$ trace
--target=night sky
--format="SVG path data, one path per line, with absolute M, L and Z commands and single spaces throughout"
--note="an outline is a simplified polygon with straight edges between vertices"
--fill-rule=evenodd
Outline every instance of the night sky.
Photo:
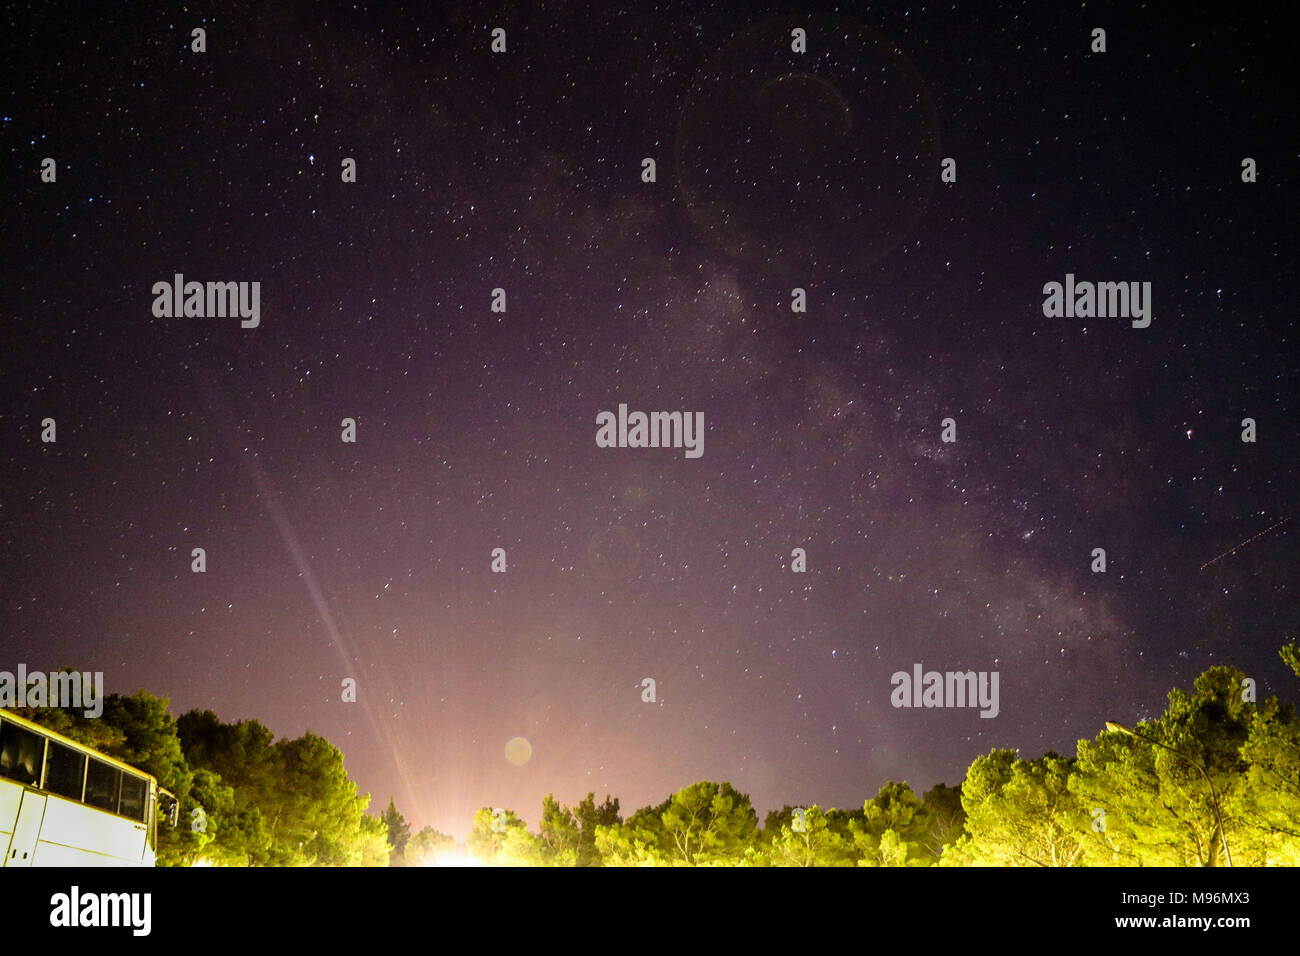
M 0 288 L 0 670 L 103 670 L 107 693 L 149 692 L 294 737 L 309 729 L 334 741 L 377 812 L 392 794 L 408 821 L 463 836 L 479 806 L 510 806 L 535 827 L 543 796 L 617 795 L 628 812 L 700 779 L 729 780 L 764 812 L 788 804 L 858 807 L 887 780 L 958 784 L 973 758 L 1001 746 L 1031 758 L 1163 711 L 1166 692 L 1219 663 L 1242 667 L 1267 695 L 1296 696 L 1276 649 L 1297 636 L 1296 537 L 1296 53 L 1279 15 L 1234 3 L 1216 13 L 975 2 L 946 6 L 459 4 L 402 14 L 382 5 L 293 2 L 170 5 L 164 14 L 77 4 L 8 5 L 3 15 L 4 280 Z M 892 708 L 891 673 L 929 669 L 999 672 L 1001 710 Z M 705 449 L 596 447 L 597 414 L 628 410 L 703 412 Z M 1044 284 L 1077 280 L 1151 283 L 1151 319 L 1045 317 Z M 260 281 L 259 327 L 229 317 L 155 317 L 153 284 Z M 533 748 L 524 767 L 505 759 L 517 735 Z M 807 54 L 791 51 L 792 28 L 807 29 Z M 1090 53 L 1093 27 L 1106 29 L 1106 53 Z M 806 548 L 807 573 L 791 571 L 792 549 Z M 943 158 L 956 159 L 956 183 L 940 181 Z M 190 571 L 194 547 L 206 549 L 207 572 Z M 341 701 L 343 679 L 357 680 L 357 703 Z

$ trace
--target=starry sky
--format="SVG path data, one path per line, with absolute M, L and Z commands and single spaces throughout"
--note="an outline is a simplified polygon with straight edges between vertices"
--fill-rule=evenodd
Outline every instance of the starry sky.
M 380 3 L 173 4 L 165 13 L 11 3 L 3 14 L 4 283 L 0 287 L 0 668 L 103 670 L 107 693 L 146 690 L 229 721 L 256 717 L 282 737 L 314 731 L 336 743 L 377 811 L 392 794 L 408 821 L 463 836 L 478 806 L 510 806 L 535 826 L 542 796 L 617 795 L 628 812 L 700 779 L 729 780 L 763 812 L 787 804 L 857 807 L 887 780 L 958 783 L 973 758 L 1001 746 L 1034 756 L 1163 711 L 1166 692 L 1218 663 L 1242 667 L 1265 694 L 1295 695 L 1276 648 L 1297 636 L 1294 165 L 1298 155 L 1294 57 L 1276 13 L 1234 3 L 1231 16 L 1141 4 L 801 5 L 454 4 L 411 12 Z M 890 707 L 891 674 L 913 667 L 999 672 L 1001 713 Z M 261 326 L 244 330 L 237 318 L 155 318 L 151 286 L 178 273 L 193 281 L 260 281 Z M 1079 280 L 1152 282 L 1152 325 L 1136 330 L 1123 318 L 1044 318 L 1043 285 Z M 618 408 L 704 413 L 705 450 L 596 447 L 596 414 Z M 505 759 L 512 737 L 532 745 L 523 767 Z M 790 51 L 792 28 L 808 30 L 807 54 Z M 1090 53 L 1092 28 L 1107 29 L 1107 52 Z M 1242 158 L 1255 158 L 1259 181 L 1242 183 Z M 356 419 L 357 442 L 341 442 L 341 419 Z M 43 158 L 57 160 L 57 182 L 40 181 Z M 1257 420 L 1257 442 L 1241 441 L 1242 418 Z M 44 418 L 57 420 L 57 443 L 40 441 Z M 194 547 L 206 549 L 206 573 L 189 570 Z M 807 549 L 807 573 L 790 570 L 795 547 Z M 956 159 L 956 182 L 939 181 L 944 157 Z M 343 679 L 357 680 L 357 703 L 341 701 Z M 206 29 L 206 53 L 190 50 L 193 28 Z

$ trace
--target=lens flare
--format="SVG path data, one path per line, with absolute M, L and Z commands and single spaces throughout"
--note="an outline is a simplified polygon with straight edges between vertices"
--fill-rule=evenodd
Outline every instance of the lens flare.
M 504 750 L 507 761 L 513 765 L 521 767 L 528 763 L 532 755 L 532 748 L 530 743 L 526 738 L 517 736 L 507 742 Z

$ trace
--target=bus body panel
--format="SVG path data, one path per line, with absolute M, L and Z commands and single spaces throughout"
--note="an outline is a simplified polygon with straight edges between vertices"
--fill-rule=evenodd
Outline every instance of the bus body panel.
M 0 850 L 4 851 L 7 859 L 8 848 L 18 813 L 24 790 L 22 786 L 4 778 L 0 778 Z
M 109 867 L 152 866 L 154 861 L 143 862 L 95 852 L 84 849 L 40 840 L 37 845 L 33 866 L 40 867 L 71 867 L 84 868 Z
M 4 710 L 0 710 L 0 849 L 2 866 L 156 866 L 156 830 L 161 789 L 150 775 Z M 51 761 L 58 755 L 63 761 L 57 774 Z M 81 757 L 80 774 L 76 769 L 75 754 Z
M 30 867 L 35 865 L 35 852 L 47 802 L 47 795 L 33 790 L 23 790 L 12 836 L 4 862 L 6 867 Z
M 46 808 L 37 865 L 97 865 L 95 860 L 104 860 L 99 865 L 140 865 L 146 844 L 146 828 L 144 823 L 135 821 L 67 799 L 51 795 Z M 50 862 L 67 859 L 69 851 L 79 854 L 76 863 Z

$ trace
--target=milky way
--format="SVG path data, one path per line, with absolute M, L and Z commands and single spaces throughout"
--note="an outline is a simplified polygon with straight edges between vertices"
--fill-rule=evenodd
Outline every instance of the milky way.
M 630 811 L 699 779 L 729 780 L 763 811 L 789 803 L 858 807 L 887 780 L 958 783 L 972 759 L 996 746 L 1067 753 L 1111 718 L 1132 725 L 1211 664 L 1239 665 L 1270 695 L 1288 686 L 1275 650 L 1296 632 L 1294 524 L 1285 524 L 1222 562 L 1211 558 L 1295 514 L 1294 104 L 1280 23 L 1040 11 L 1011 4 L 844 15 L 739 5 L 699 11 L 470 4 L 437 18 L 331 4 L 243 4 L 158 14 L 7 11 L 6 280 L 2 294 L 0 668 L 104 670 L 107 693 L 147 690 L 228 720 L 256 717 L 281 736 L 316 731 L 341 747 L 359 787 L 421 824 L 463 836 L 478 806 L 509 806 L 535 824 L 543 795 L 616 794 Z M 891 707 L 891 674 L 925 668 L 1000 673 L 1000 713 Z M 260 324 L 247 329 L 237 317 L 155 317 L 151 287 L 180 273 L 199 281 L 260 282 Z M 1152 321 L 1044 316 L 1044 285 L 1066 277 L 1151 284 Z M 597 447 L 597 414 L 628 408 L 703 413 L 705 449 Z M 808 53 L 790 50 L 791 28 L 808 30 Z M 1108 29 L 1108 52 L 1089 52 L 1096 26 Z M 207 29 L 207 52 L 192 52 L 192 28 Z M 493 27 L 507 31 L 507 52 L 491 52 Z M 1258 181 L 1242 182 L 1242 158 L 1257 161 Z M 205 549 L 207 571 L 191 572 L 191 549 Z M 357 703 L 340 699 L 343 679 L 357 680 Z

